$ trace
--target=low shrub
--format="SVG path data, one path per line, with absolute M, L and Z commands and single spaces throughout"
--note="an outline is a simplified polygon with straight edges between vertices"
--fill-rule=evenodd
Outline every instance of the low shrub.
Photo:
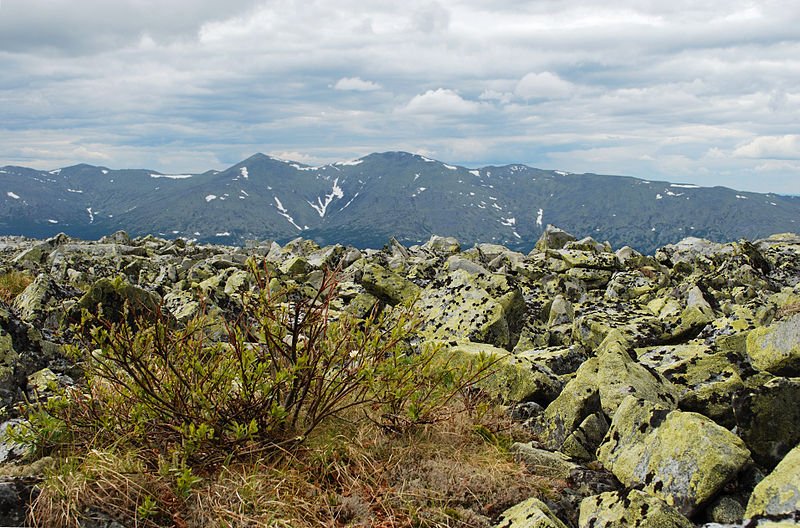
M 82 323 L 73 330 L 80 339 L 69 351 L 85 370 L 85 382 L 27 407 L 27 425 L 15 429 L 18 439 L 34 444 L 41 453 L 72 461 L 51 472 L 32 510 L 32 518 L 49 519 L 46 525 L 73 526 L 89 510 L 142 526 L 198 526 L 213 523 L 228 526 L 329 526 L 363 519 L 367 526 L 469 526 L 463 522 L 452 524 L 453 516 L 490 515 L 496 507 L 476 506 L 487 496 L 517 498 L 518 492 L 501 493 L 521 468 L 508 461 L 498 438 L 505 439 L 487 401 L 472 386 L 490 373 L 495 359 L 478 357 L 474 363 L 454 368 L 443 351 L 433 347 L 415 351 L 409 343 L 420 323 L 411 305 L 395 306 L 359 319 L 332 308 L 341 274 L 327 272 L 317 290 L 284 289 L 272 292 L 267 272 L 252 266 L 254 289 L 242 295 L 242 310 L 237 319 L 226 321 L 227 340 L 211 343 L 203 329 L 212 322 L 202 316 L 182 326 L 160 310 L 112 321 L 84 312 Z M 486 491 L 473 501 L 464 487 L 453 501 L 446 498 L 467 474 L 503 462 L 502 485 L 486 484 Z M 413 477 L 438 489 L 428 495 L 398 482 Z M 434 475 L 455 465 L 463 468 L 445 480 Z M 227 488 L 238 479 L 250 482 L 251 491 Z M 124 470 L 98 463 L 98 459 L 123 461 Z M 471 466 L 477 448 L 489 462 Z M 415 459 L 436 459 L 415 470 Z

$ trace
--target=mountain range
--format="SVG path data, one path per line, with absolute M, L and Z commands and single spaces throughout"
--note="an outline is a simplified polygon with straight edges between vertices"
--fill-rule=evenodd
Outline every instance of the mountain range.
M 363 247 L 382 247 L 391 236 L 408 245 L 424 242 L 433 234 L 455 236 L 465 247 L 480 242 L 496 243 L 527 252 L 550 223 L 580 236 L 592 236 L 617 248 L 627 244 L 646 253 L 690 235 L 720 241 L 744 237 L 749 239 L 800 229 L 800 197 L 737 191 L 723 187 L 709 187 L 608 175 L 567 173 L 518 165 L 492 166 L 470 169 L 403 152 L 373 153 L 360 159 L 315 167 L 258 153 L 224 170 L 212 170 L 199 174 L 168 174 L 142 169 L 118 170 L 83 164 L 47 171 L 15 166 L 0 167 L 0 235 L 51 236 L 60 232 L 91 240 L 123 228 L 132 235 L 147 235 L 229 244 L 268 239 L 284 242 L 299 236 L 324 244 L 339 243 Z

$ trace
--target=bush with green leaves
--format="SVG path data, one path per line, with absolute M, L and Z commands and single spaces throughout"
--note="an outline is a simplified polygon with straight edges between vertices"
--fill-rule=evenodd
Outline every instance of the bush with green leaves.
M 237 456 L 259 455 L 297 446 L 327 418 L 362 416 L 394 432 L 437 420 L 450 400 L 487 374 L 491 361 L 488 357 L 470 366 L 453 368 L 436 347 L 413 352 L 408 343 L 419 323 L 411 305 L 402 305 L 359 319 L 331 308 L 342 275 L 327 271 L 320 286 L 308 295 L 308 288 L 271 292 L 267 272 L 253 265 L 253 289 L 242 296 L 243 309 L 238 319 L 226 321 L 227 341 L 210 342 L 203 330 L 209 321 L 201 316 L 181 327 L 162 309 L 135 317 L 135 323 L 107 321 L 85 312 L 76 334 L 84 337 L 70 352 L 85 368 L 85 382 L 28 409 L 29 425 L 20 432 L 44 451 L 62 448 L 80 450 L 100 446 L 127 444 L 150 450 L 161 459 L 174 457 L 191 467 L 211 466 Z

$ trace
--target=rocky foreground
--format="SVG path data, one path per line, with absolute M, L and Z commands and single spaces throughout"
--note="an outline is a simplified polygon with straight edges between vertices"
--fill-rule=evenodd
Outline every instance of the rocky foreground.
M 463 251 L 456 239 L 434 236 L 422 246 L 405 247 L 394 240 L 380 251 L 318 245 L 298 238 L 282 247 L 274 243 L 253 243 L 241 248 L 203 245 L 151 237 L 131 239 L 123 231 L 91 243 L 60 235 L 44 241 L 12 237 L 0 237 L 0 274 L 27 269 L 36 279 L 9 305 L 0 300 L 0 398 L 8 424 L 14 421 L 14 405 L 53 381 L 70 386 L 81 374 L 60 355 L 61 332 L 82 308 L 119 307 L 126 298 L 166 307 L 180 323 L 204 311 L 212 316 L 235 313 L 252 281 L 247 262 L 249 257 L 266 258 L 274 286 L 319 285 L 325 266 L 344 270 L 337 308 L 362 317 L 373 309 L 414 299 L 424 321 L 414 345 L 435 342 L 464 359 L 483 352 L 504 357 L 484 387 L 535 433 L 536 442 L 513 445 L 512 452 L 535 473 L 552 475 L 571 484 L 561 495 L 545 503 L 533 497 L 503 513 L 497 528 L 649 526 L 796 526 L 800 513 L 800 236 L 785 233 L 760 240 L 720 244 L 690 237 L 646 257 L 627 247 L 618 249 L 550 227 L 528 255 L 485 243 Z M 0 484 L 0 524 L 20 520 L 33 480 L 15 478 Z M 7 443 L 0 447 L 0 460 L 7 468 L 26 452 L 26 447 Z

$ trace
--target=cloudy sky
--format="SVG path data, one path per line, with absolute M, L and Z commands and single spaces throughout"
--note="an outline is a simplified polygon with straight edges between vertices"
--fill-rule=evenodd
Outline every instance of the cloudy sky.
M 750 2 L 737 0 L 635 0 L 600 3 L 592 0 L 405 0 L 225 0 L 0 0 L 0 165 L 17 164 L 47 169 L 83 162 L 115 168 L 144 167 L 169 173 L 225 168 L 258 151 L 311 164 L 357 158 L 374 151 L 405 150 L 472 167 L 520 162 L 540 168 L 617 174 L 766 192 L 800 193 L 800 3 L 795 0 Z

